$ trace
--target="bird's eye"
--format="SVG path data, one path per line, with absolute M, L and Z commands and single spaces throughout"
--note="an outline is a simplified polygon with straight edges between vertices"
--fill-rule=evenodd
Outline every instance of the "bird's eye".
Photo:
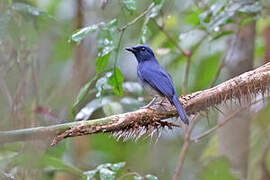
M 145 48 L 143 47 L 140 49 L 143 51 L 145 51 Z

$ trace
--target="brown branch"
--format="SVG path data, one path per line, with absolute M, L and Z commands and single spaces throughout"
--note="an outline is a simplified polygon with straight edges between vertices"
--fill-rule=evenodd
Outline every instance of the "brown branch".
M 186 128 L 184 138 L 184 143 L 181 151 L 179 156 L 178 163 L 178 164 L 176 168 L 175 173 L 173 177 L 173 180 L 178 180 L 181 172 L 182 170 L 183 165 L 188 149 L 190 145 L 190 137 L 193 129 L 195 125 L 198 121 L 199 117 L 200 114 L 198 113 L 194 118 L 192 122 L 191 126 Z
M 42 138 L 46 138 L 48 134 L 56 135 L 53 145 L 65 138 L 105 132 L 115 132 L 113 133 L 122 132 L 127 132 L 128 130 L 132 130 L 131 135 L 139 135 L 136 133 L 150 131 L 154 129 L 161 128 L 165 126 L 172 127 L 175 126 L 163 120 L 172 117 L 176 117 L 177 113 L 174 107 L 172 107 L 169 103 L 165 103 L 166 107 L 159 105 L 153 105 L 154 110 L 148 109 L 140 109 L 135 111 L 94 120 L 89 120 L 51 126 L 45 127 L 37 127 L 33 128 L 9 131 L 0 131 L 0 143 L 29 140 Z M 199 91 L 182 97 L 180 99 L 189 115 L 198 113 L 198 112 L 206 110 L 228 100 L 245 98 L 247 99 L 251 99 L 252 95 L 269 93 L 270 79 L 270 63 L 268 63 L 254 70 L 244 73 L 221 84 L 212 88 L 203 91 Z

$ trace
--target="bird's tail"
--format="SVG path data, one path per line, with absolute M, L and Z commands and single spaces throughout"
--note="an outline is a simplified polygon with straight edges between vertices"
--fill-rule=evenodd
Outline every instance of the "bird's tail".
M 172 100 L 172 102 L 176 108 L 181 119 L 184 123 L 188 125 L 189 123 L 189 121 L 185 110 L 180 102 L 178 98 L 178 96 L 174 96 Z

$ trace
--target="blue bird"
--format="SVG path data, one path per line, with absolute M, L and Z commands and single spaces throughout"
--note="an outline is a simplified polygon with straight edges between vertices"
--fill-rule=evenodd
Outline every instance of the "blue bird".
M 174 85 L 171 77 L 167 71 L 163 69 L 156 59 L 154 54 L 151 48 L 146 45 L 137 45 L 139 46 L 129 47 L 131 48 L 126 48 L 126 50 L 132 52 L 135 56 L 138 62 L 137 73 L 139 82 L 151 95 L 155 95 L 154 99 L 146 106 L 145 105 L 146 108 L 152 105 L 156 99 L 158 95 L 162 97 L 166 97 L 170 102 L 172 104 L 175 106 L 181 119 L 185 124 L 189 124 L 189 121 L 186 112 L 178 98 L 178 95 L 176 89 Z

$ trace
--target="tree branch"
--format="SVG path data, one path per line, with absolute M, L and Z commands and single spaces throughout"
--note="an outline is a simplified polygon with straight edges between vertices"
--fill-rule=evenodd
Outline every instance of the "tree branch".
M 177 113 L 174 107 L 167 102 L 162 105 L 155 105 L 150 109 L 140 109 L 135 111 L 94 120 L 89 120 L 56 125 L 45 127 L 37 127 L 33 128 L 9 131 L 0 131 L 0 143 L 47 138 L 49 134 L 55 136 L 52 146 L 56 144 L 64 138 L 79 136 L 104 132 L 112 132 L 116 135 L 122 135 L 123 133 L 127 136 L 132 137 L 140 137 L 142 133 L 153 132 L 163 127 L 173 128 L 175 125 L 162 120 L 172 117 L 176 117 Z M 264 93 L 269 93 L 270 79 L 270 63 L 268 63 L 254 70 L 244 73 L 221 84 L 212 88 L 205 90 L 192 93 L 182 97 L 180 99 L 189 115 L 204 111 L 221 103 L 226 103 L 226 100 L 237 99 L 241 102 L 241 98 L 251 99 L 251 97 L 259 93 L 266 94 Z
M 195 126 L 195 125 L 199 119 L 199 114 L 200 116 L 199 112 L 194 118 L 190 127 L 186 128 L 184 138 L 184 143 L 181 150 L 179 157 L 177 166 L 175 172 L 174 177 L 173 175 L 173 180 L 178 180 L 183 167 L 183 165 L 188 149 L 190 145 L 190 138 L 192 131 Z

